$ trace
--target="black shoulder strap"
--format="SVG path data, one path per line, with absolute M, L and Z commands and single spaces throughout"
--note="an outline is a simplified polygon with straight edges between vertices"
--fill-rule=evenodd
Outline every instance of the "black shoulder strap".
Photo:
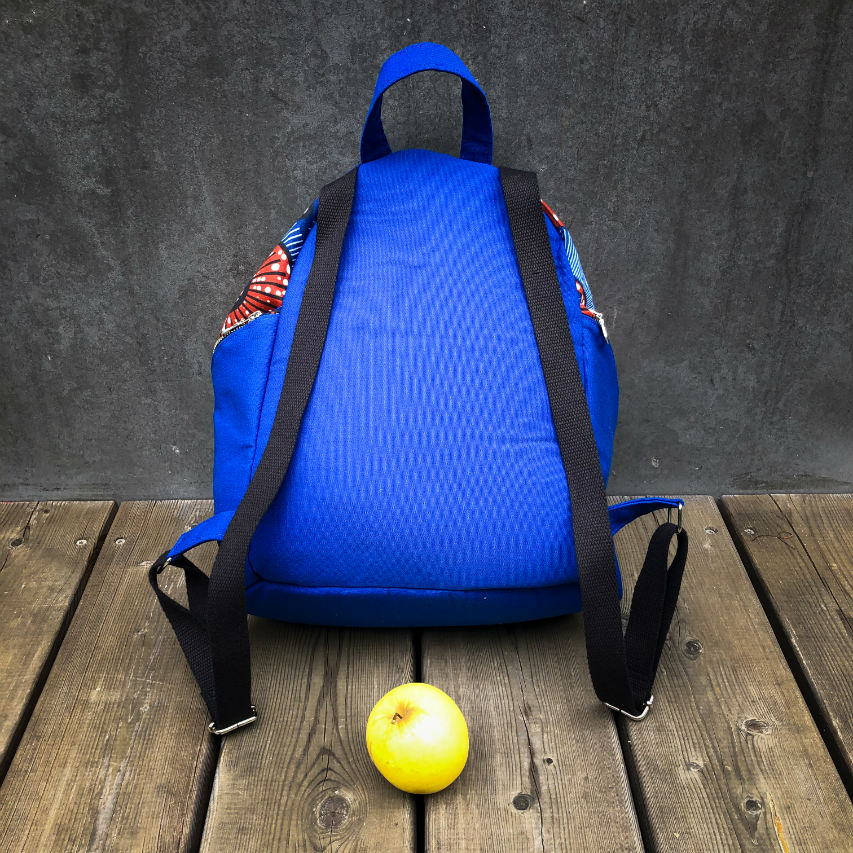
M 601 701 L 635 719 L 644 716 L 652 700 L 651 690 L 661 651 L 676 604 L 687 553 L 687 533 L 671 523 L 662 524 L 653 536 L 645 563 L 635 587 L 627 630 L 623 638 L 616 563 L 600 461 L 546 227 L 535 173 L 501 168 L 500 176 L 519 268 L 538 348 L 568 488 L 584 616 L 588 663 L 594 688 Z M 672 566 L 667 570 L 669 543 L 675 534 L 679 545 Z
M 183 556 L 172 561 L 186 573 L 189 610 L 168 596 L 159 588 L 158 575 L 169 562 L 165 554 L 152 565 L 148 576 L 160 602 L 175 631 L 212 716 L 210 730 L 221 735 L 254 721 L 257 714 L 250 701 L 251 675 L 249 641 L 245 597 L 245 567 L 252 536 L 281 487 L 295 449 L 302 419 L 315 381 L 327 333 L 343 243 L 352 207 L 358 167 L 325 187 L 320 192 L 314 260 L 305 287 L 276 414 L 264 452 L 247 489 L 225 533 L 209 578 Z

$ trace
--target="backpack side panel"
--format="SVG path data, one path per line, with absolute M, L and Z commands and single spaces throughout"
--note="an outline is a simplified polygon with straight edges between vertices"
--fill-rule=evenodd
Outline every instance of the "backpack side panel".
M 255 456 L 261 409 L 266 391 L 269 364 L 278 325 L 278 315 L 270 313 L 256 318 L 222 338 L 215 347 L 211 361 L 211 374 L 214 393 L 214 437 L 213 492 L 215 513 L 235 509 L 249 484 Z
M 302 248 L 316 221 L 318 203 L 316 199 L 287 232 L 256 272 L 225 319 L 211 357 L 211 375 L 214 394 L 214 443 L 213 496 L 216 513 L 235 509 L 247 488 L 258 459 L 258 434 L 269 374 L 270 361 L 278 328 L 278 314 Z

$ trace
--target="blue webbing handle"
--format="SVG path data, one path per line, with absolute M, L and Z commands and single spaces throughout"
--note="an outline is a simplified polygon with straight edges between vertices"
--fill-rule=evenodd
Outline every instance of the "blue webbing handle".
M 365 163 L 390 154 L 391 150 L 382 125 L 381 114 L 382 96 L 386 90 L 401 79 L 422 71 L 435 70 L 454 74 L 462 79 L 461 97 L 463 108 L 463 125 L 460 158 L 490 164 L 492 159 L 492 127 L 489 106 L 484 92 L 462 60 L 451 50 L 443 45 L 431 42 L 422 42 L 410 45 L 391 55 L 384 63 L 379 74 L 361 138 L 361 161 Z

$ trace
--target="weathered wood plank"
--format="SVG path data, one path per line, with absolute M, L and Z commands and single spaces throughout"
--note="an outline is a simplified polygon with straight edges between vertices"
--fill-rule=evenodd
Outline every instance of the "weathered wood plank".
M 641 817 L 656 850 L 732 850 L 852 850 L 853 807 L 776 640 L 713 499 L 698 496 L 687 501 L 684 522 L 691 536 L 691 551 L 680 600 L 657 676 L 655 705 L 643 723 L 620 721 Z M 617 535 L 617 548 L 628 580 L 625 607 L 655 522 L 647 517 Z
M 610 712 L 594 697 L 588 674 L 581 616 L 571 616 L 515 626 L 425 631 L 423 638 L 423 679 L 452 695 L 468 721 L 471 742 L 468 764 L 457 781 L 443 791 L 426 798 L 425 828 L 426 846 L 429 851 L 485 851 L 580 850 L 635 851 L 643 849 L 616 729 Z
M 215 742 L 206 730 L 207 714 L 177 643 L 146 580 L 149 563 L 186 528 L 210 513 L 208 500 L 122 503 L 107 535 L 77 609 L 0 791 L 0 849 L 18 851 L 75 850 L 180 850 L 196 843 L 200 809 L 204 808 L 215 757 Z M 163 574 L 168 589 L 184 587 L 176 572 Z M 208 564 L 209 550 L 200 563 Z
M 848 786 L 853 786 L 853 494 L 839 495 L 743 495 L 722 498 L 726 513 L 751 565 L 751 571 L 809 686 L 810 698 L 845 770 L 844 775 Z
M 44 502 L 0 503 L 0 682 L 4 686 L 0 693 L 0 781 L 6 772 L 16 745 L 34 704 L 78 600 L 114 504 L 107 502 Z
M 212 853 L 220 851 L 408 851 L 415 849 L 414 800 L 385 781 L 371 763 L 365 744 L 366 720 L 375 702 L 392 687 L 413 680 L 414 662 L 411 634 L 407 631 L 326 629 L 251 619 L 254 700 L 259 708 L 259 721 L 246 729 L 228 736 L 223 742 L 201 848 Z

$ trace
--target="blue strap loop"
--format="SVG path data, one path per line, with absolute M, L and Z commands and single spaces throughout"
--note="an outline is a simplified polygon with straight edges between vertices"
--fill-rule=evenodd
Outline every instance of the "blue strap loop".
M 463 124 L 460 158 L 490 164 L 492 160 L 493 136 L 489 105 L 484 92 L 462 60 L 451 50 L 443 45 L 431 42 L 423 42 L 410 45 L 391 55 L 384 63 L 379 74 L 361 138 L 361 162 L 366 163 L 390 154 L 391 150 L 381 121 L 382 94 L 395 83 L 413 74 L 428 70 L 435 70 L 454 74 L 462 79 L 461 97 L 463 108 Z
M 611 532 L 614 535 L 625 526 L 640 517 L 657 510 L 665 509 L 669 511 L 678 510 L 683 504 L 683 500 L 678 498 L 650 497 L 632 499 L 609 506 L 608 511 L 610 520 Z
M 168 552 L 166 556 L 171 559 L 181 555 L 203 543 L 213 541 L 220 542 L 234 514 L 234 509 L 217 513 L 201 522 L 182 535 Z

